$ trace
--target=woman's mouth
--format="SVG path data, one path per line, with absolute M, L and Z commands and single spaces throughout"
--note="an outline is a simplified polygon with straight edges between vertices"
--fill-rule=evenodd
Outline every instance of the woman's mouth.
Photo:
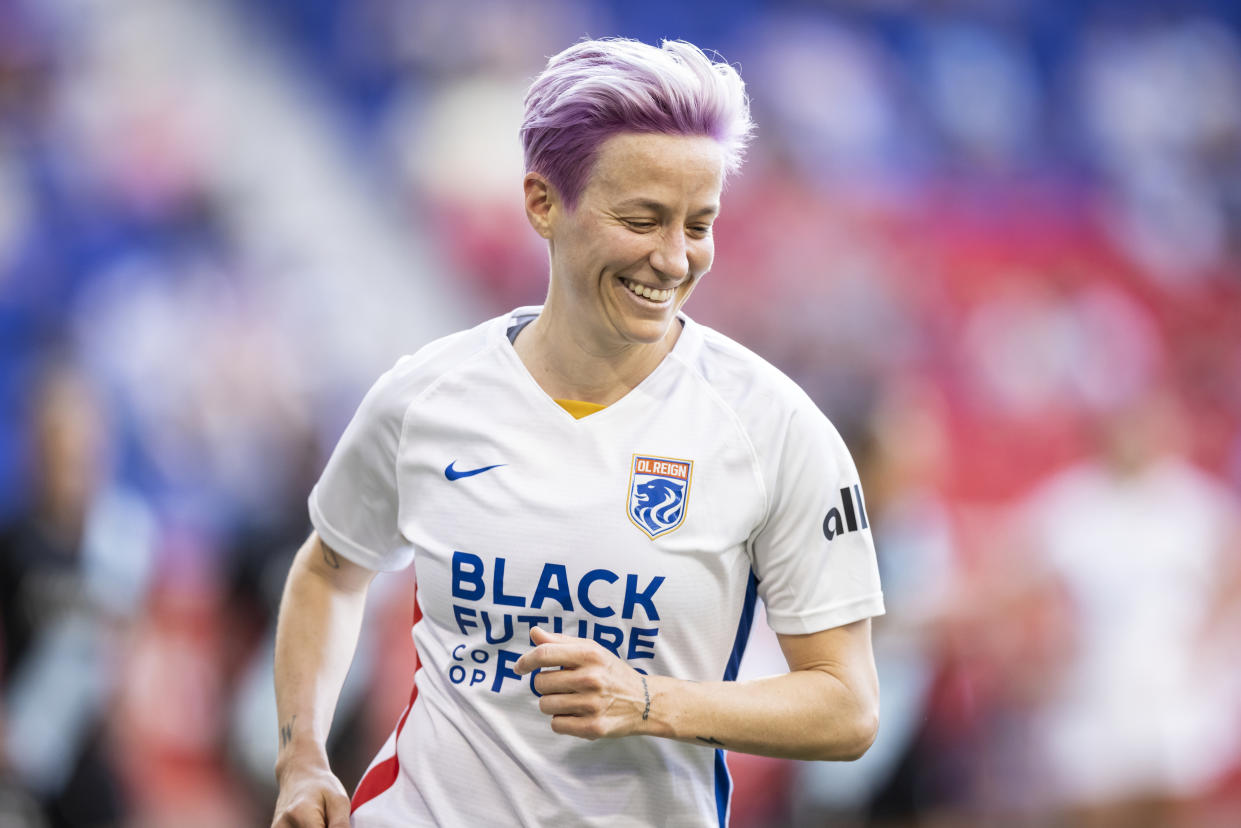
M 660 303 L 667 301 L 674 295 L 675 291 L 672 289 L 654 289 L 628 279 L 622 277 L 621 281 L 631 293 L 653 302 Z

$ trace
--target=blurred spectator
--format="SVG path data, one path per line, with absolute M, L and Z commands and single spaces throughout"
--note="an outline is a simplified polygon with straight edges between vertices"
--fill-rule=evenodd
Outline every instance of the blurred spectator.
M 284 439 L 304 442 L 279 465 L 280 484 L 272 494 L 284 499 L 269 503 L 269 508 L 249 514 L 228 540 L 228 548 L 219 555 L 225 592 L 213 621 L 219 631 L 217 658 L 227 710 L 226 735 L 228 755 L 257 812 L 266 813 L 276 796 L 274 769 L 278 745 L 272 734 L 277 715 L 272 687 L 276 617 L 286 578 L 295 553 L 311 531 L 304 501 L 325 461 L 311 434 L 291 429 Z M 339 700 L 327 748 L 333 771 L 351 791 L 408 701 L 413 654 L 408 622 L 412 604 L 412 576 L 381 579 L 372 589 L 368 601 L 366 626 L 384 640 L 365 635 L 359 643 Z
M 1075 411 L 1092 411 L 1116 406 L 1117 401 L 1131 398 L 1160 366 L 1164 347 L 1153 319 L 1140 305 L 1116 288 L 1099 283 L 1075 284 L 1079 279 L 1054 279 L 1043 273 L 997 273 L 988 289 L 994 294 L 974 308 L 966 319 L 960 346 L 975 388 L 987 409 L 1030 422 Z
M 776 12 L 758 26 L 748 48 L 754 57 L 744 65 L 747 84 L 764 89 L 764 94 L 755 97 L 756 117 L 764 132 L 755 152 L 785 155 L 816 177 L 862 186 L 900 160 L 902 143 L 895 97 L 900 91 L 888 57 L 875 40 L 858 28 L 845 26 L 822 14 Z M 806 78 L 814 78 L 816 94 L 807 95 Z
M 1040 161 L 1041 146 L 1038 80 L 1028 46 L 1018 37 L 1005 34 L 994 27 L 957 22 L 927 25 L 923 36 L 924 98 L 932 108 L 941 139 L 946 145 L 946 162 L 966 176 L 1034 165 Z
M 30 503 L 0 535 L 0 610 L 3 614 L 4 656 L 3 758 L 9 774 L 37 797 L 51 826 L 116 825 L 127 811 L 105 722 L 120 673 L 120 655 L 127 626 L 141 606 L 150 569 L 156 529 L 153 517 L 140 497 L 111 485 L 108 469 L 108 433 L 106 413 L 88 383 L 71 367 L 57 364 L 41 377 L 33 392 Z
M 1147 393 L 1099 418 L 1099 456 L 1057 474 L 1020 505 L 1022 524 L 1046 576 L 1062 583 L 1069 599 L 1069 637 L 1057 673 L 1046 676 L 1043 697 L 1032 712 L 1033 760 L 1048 769 L 1048 804 L 1077 825 L 1183 825 L 1188 804 L 1203 796 L 1241 757 L 1241 683 L 1234 657 L 1241 648 L 1241 627 L 1223 622 L 1241 609 L 1241 511 L 1233 493 L 1183 459 L 1188 423 L 1178 400 L 1166 393 Z
M 1095 158 L 1115 188 L 1113 197 L 1105 199 L 1107 227 L 1144 271 L 1171 289 L 1182 290 L 1223 271 L 1224 259 L 1241 233 L 1238 188 L 1241 184 L 1241 38 L 1221 21 L 1185 15 L 1168 20 L 1095 26 L 1083 40 L 1080 61 L 1081 116 L 1097 151 Z
M 950 514 L 942 491 L 951 471 L 943 396 L 925 382 L 895 380 L 885 389 L 871 419 L 872 429 L 855 452 L 866 493 L 866 508 L 872 522 L 889 613 L 874 622 L 874 648 L 882 695 L 882 724 L 876 741 L 861 759 L 850 763 L 801 763 L 796 797 L 796 825 L 860 825 L 872 821 L 910 821 L 939 804 L 946 796 L 930 769 L 944 760 L 919 750 L 916 741 L 924 726 L 941 655 L 939 641 L 945 619 L 959 599 L 957 578 L 958 556 Z

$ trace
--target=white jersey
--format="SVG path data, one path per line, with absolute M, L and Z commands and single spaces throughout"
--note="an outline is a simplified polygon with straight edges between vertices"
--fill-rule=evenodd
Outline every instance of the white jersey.
M 1053 770 L 1054 795 L 1073 805 L 1159 793 L 1184 798 L 1199 796 L 1238 760 L 1241 686 L 1236 668 L 1236 634 L 1225 624 L 1212 624 L 1209 613 L 1236 529 L 1237 505 L 1224 486 L 1183 460 L 1168 456 L 1124 478 L 1091 461 L 1060 472 L 1033 494 L 1025 506 L 1028 530 L 1071 598 L 1075 638 L 1054 693 L 1045 703 L 1035 728 L 1043 765 Z
M 855 466 L 837 432 L 803 392 L 778 371 L 740 345 L 688 319 L 670 355 L 630 394 L 597 413 L 577 420 L 541 390 L 513 349 L 507 332 L 536 316 L 540 308 L 524 308 L 427 346 L 399 362 L 368 393 L 309 498 L 312 523 L 328 547 L 366 568 L 389 571 L 415 563 L 417 668 L 412 703 L 355 793 L 353 825 L 367 828 L 422 825 L 626 826 L 726 824 L 731 786 L 722 751 L 656 737 L 637 736 L 589 741 L 553 733 L 527 677 L 518 676 L 512 666 L 528 650 L 532 625 L 593 639 L 641 671 L 703 682 L 734 679 L 759 595 L 775 632 L 804 635 L 883 613 L 875 555 Z

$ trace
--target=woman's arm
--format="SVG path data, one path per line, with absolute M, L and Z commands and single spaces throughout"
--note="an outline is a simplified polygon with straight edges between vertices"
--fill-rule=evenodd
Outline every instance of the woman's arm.
M 278 618 L 275 654 L 275 687 L 278 713 L 280 746 L 276 767 L 279 792 L 272 828 L 348 828 L 350 807 L 346 792 L 329 768 L 325 746 L 338 697 L 356 647 L 368 588 L 375 573 L 338 556 L 313 533 L 295 556 L 285 588 Z
M 868 619 L 808 635 L 778 635 L 790 673 L 747 682 L 694 682 L 659 676 L 644 676 L 595 642 L 535 629 L 531 635 L 537 646 L 514 665 L 519 674 L 540 670 L 534 680 L 542 712 L 551 715 L 553 731 L 589 739 L 630 735 L 653 735 L 749 753 L 797 759 L 848 760 L 859 758 L 874 740 L 878 726 L 879 691 L 870 638 L 870 623 Z

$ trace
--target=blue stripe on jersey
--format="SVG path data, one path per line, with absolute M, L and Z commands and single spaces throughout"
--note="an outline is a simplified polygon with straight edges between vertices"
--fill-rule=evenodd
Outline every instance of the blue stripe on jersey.
M 751 569 L 733 648 L 723 677 L 724 681 L 735 681 L 751 630 L 757 598 L 757 577 Z M 718 821 L 721 828 L 727 827 L 727 821 L 731 791 L 731 778 L 727 768 L 724 750 L 715 749 L 715 789 Z
M 720 749 L 715 749 L 715 790 L 718 820 L 719 828 L 726 828 L 731 788 L 731 778 L 726 764 L 724 751 Z
M 743 606 L 733 647 L 723 678 L 724 682 L 736 680 L 743 654 L 747 644 L 753 620 L 757 598 L 757 589 L 758 579 L 751 569 L 743 602 Z

